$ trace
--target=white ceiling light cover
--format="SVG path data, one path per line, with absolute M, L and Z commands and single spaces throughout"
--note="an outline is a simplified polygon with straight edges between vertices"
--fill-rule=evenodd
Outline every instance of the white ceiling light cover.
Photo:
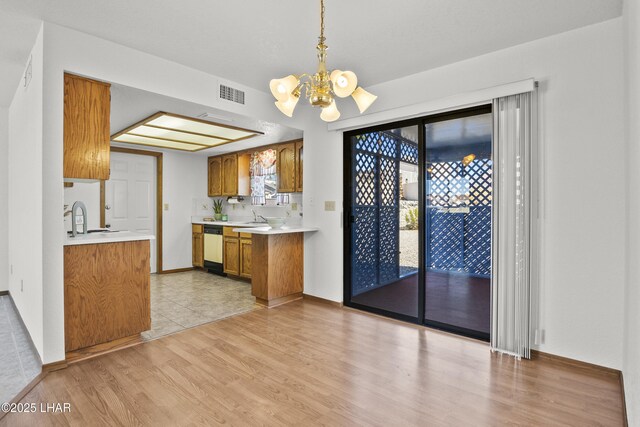
M 224 144 L 253 137 L 262 133 L 262 132 L 223 125 L 199 119 L 167 113 L 159 112 L 146 119 L 131 126 L 113 135 L 111 139 L 116 142 L 152 146 L 187 151 L 198 151 Z

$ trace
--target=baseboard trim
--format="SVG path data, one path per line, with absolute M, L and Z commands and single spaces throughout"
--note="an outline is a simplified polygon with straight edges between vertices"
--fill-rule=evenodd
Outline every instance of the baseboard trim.
M 0 296 L 5 296 L 9 295 L 9 291 L 7 290 L 3 291 L 0 291 Z
M 303 299 L 330 305 L 337 308 L 341 308 L 343 307 L 343 303 L 334 301 L 319 297 L 303 293 Z
M 63 360 L 43 365 L 42 368 L 43 373 L 48 373 L 67 368 L 68 364 L 66 360 Z
M 531 360 L 539 359 L 543 359 L 555 361 L 583 369 L 615 376 L 620 377 L 622 371 L 615 369 L 606 367 L 565 357 L 543 352 L 536 350 L 531 350 Z
M 65 362 L 68 364 L 74 363 L 92 358 L 137 345 L 144 342 L 140 334 L 136 334 L 131 336 L 119 339 L 106 343 L 99 344 L 85 348 L 67 352 L 65 356 L 66 358 Z
M 296 300 L 302 299 L 302 292 L 296 293 L 282 297 L 269 300 L 267 300 L 256 297 L 256 303 L 260 305 L 270 309 Z
M 626 402 L 625 391 L 623 375 L 622 371 L 620 371 L 619 380 L 620 381 L 621 393 L 622 405 L 623 413 L 624 427 L 628 427 L 628 418 Z
M 164 270 L 160 272 L 157 273 L 159 274 L 163 274 L 161 275 L 168 274 L 178 273 L 190 271 L 194 270 L 194 267 L 190 267 L 188 268 L 183 268 L 168 270 Z

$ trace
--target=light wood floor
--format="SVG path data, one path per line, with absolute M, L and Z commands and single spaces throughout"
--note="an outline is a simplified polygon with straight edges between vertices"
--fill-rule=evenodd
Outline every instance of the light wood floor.
M 189 424 L 374 426 L 491 425 L 515 424 L 528 425 L 598 425 L 615 426 L 623 424 L 620 388 L 615 375 L 550 360 L 522 361 L 490 354 L 487 344 L 358 312 L 309 301 L 300 301 L 270 310 L 259 310 L 195 328 L 77 364 L 50 374 L 24 398 L 23 402 L 69 402 L 73 406 L 70 414 L 10 414 L 0 421 L 0 425 L 182 425 Z

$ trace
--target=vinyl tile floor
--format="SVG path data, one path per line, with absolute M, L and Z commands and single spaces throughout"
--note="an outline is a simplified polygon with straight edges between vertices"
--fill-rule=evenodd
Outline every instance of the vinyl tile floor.
M 152 329 L 142 333 L 143 339 L 150 340 L 196 326 L 260 308 L 255 302 L 255 298 L 251 294 L 251 284 L 243 281 L 223 277 L 197 270 L 185 272 L 151 276 L 151 307 Z
M 9 402 L 41 372 L 41 361 L 27 331 L 23 325 L 9 297 L 5 295 L 0 297 L 0 403 Z

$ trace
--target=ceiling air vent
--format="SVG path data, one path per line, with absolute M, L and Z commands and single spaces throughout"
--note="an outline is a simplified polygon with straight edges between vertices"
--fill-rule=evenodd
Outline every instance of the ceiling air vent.
M 243 91 L 223 85 L 220 85 L 220 98 L 241 104 L 245 105 L 245 94 Z

